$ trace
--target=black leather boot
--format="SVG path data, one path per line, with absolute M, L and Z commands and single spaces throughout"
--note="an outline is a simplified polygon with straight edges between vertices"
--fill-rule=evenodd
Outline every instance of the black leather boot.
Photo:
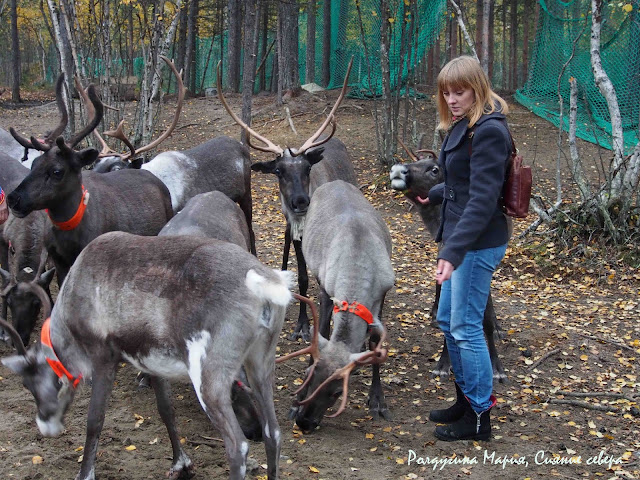
M 432 410 L 429 415 L 429 420 L 434 422 L 447 424 L 452 423 L 460 419 L 464 414 L 465 410 L 465 406 L 468 402 L 464 394 L 458 384 L 454 382 L 457 395 L 457 399 L 455 403 L 449 407 L 445 409 Z
M 490 407 L 481 413 L 476 413 L 473 409 L 468 401 L 466 401 L 465 410 L 463 416 L 457 421 L 451 424 L 436 427 L 435 432 L 435 436 L 439 439 L 445 441 L 470 440 L 490 440 L 491 433 L 490 414 L 491 409 L 496 403 L 496 398 L 492 395 L 491 397 L 492 403 Z

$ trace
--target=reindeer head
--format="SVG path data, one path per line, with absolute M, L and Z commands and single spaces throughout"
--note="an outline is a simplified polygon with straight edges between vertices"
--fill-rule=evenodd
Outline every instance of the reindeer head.
M 323 148 L 316 148 L 330 140 L 336 131 L 335 114 L 345 95 L 347 87 L 347 83 L 353 60 L 352 58 L 347 69 L 341 92 L 332 109 L 324 122 L 316 132 L 299 148 L 282 148 L 256 132 L 238 117 L 230 108 L 222 92 L 221 75 L 221 63 L 218 64 L 218 94 L 222 104 L 233 119 L 246 131 L 248 145 L 257 150 L 275 154 L 276 158 L 272 161 L 255 163 L 251 167 L 254 171 L 276 175 L 278 178 L 283 208 L 288 218 L 305 215 L 310 202 L 309 191 L 309 177 L 312 166 L 322 160 Z M 332 128 L 331 133 L 321 138 L 322 134 L 331 123 Z M 251 142 L 252 136 L 263 144 L 257 146 Z
M 398 139 L 399 142 L 414 162 L 407 164 L 399 164 L 392 166 L 390 176 L 392 189 L 403 191 L 408 198 L 418 204 L 425 204 L 428 197 L 429 190 L 435 185 L 443 181 L 443 173 L 437 161 L 437 155 L 431 150 L 419 150 L 415 153 L 410 150 Z
M 21 136 L 11 127 L 10 132 L 21 145 L 44 152 L 33 161 L 31 172 L 8 197 L 8 205 L 15 216 L 21 218 L 36 210 L 55 207 L 61 198 L 65 198 L 73 192 L 81 190 L 81 172 L 83 168 L 94 162 L 99 152 L 91 147 L 80 151 L 75 151 L 74 147 L 92 131 L 101 121 L 103 114 L 103 106 L 97 95 L 93 86 L 89 87 L 88 94 L 95 110 L 95 114 L 86 126 L 67 141 L 60 135 L 66 126 L 67 120 L 66 108 L 61 100 L 62 94 L 62 75 L 58 81 L 56 90 L 59 108 L 62 113 L 62 119 L 59 125 L 41 142 L 33 137 L 29 140 Z
M 312 341 L 310 346 L 277 359 L 276 364 L 294 357 L 309 353 L 313 361 L 306 371 L 304 381 L 298 390 L 294 392 L 297 397 L 290 411 L 289 418 L 295 418 L 297 425 L 305 432 L 312 431 L 319 425 L 327 410 L 335 404 L 338 398 L 342 397 L 342 401 L 337 411 L 328 417 L 333 418 L 341 414 L 346 407 L 348 396 L 348 385 L 351 372 L 360 365 L 385 362 L 387 355 L 387 350 L 381 347 L 386 339 L 386 331 L 381 324 L 376 324 L 373 328 L 379 340 L 372 350 L 358 353 L 351 353 L 345 343 L 326 340 L 318 334 L 318 318 L 315 305 L 307 298 L 294 293 L 294 297 L 310 305 L 314 324 Z
M 14 372 L 22 376 L 23 385 L 31 392 L 35 399 L 37 407 L 36 423 L 43 436 L 58 436 L 64 431 L 63 418 L 73 399 L 75 390 L 70 385 L 66 378 L 61 381 L 48 363 L 40 343 L 35 344 L 28 351 L 22 342 L 18 333 L 5 319 L 0 318 L 0 327 L 4 328 L 9 334 L 17 351 L 16 355 L 2 358 L 1 363 Z M 51 305 L 47 295 L 42 289 L 35 286 L 34 290 L 41 299 L 46 318 L 48 318 L 51 311 Z
M 11 312 L 13 322 L 23 344 L 28 345 L 30 340 L 30 336 L 36 324 L 43 302 L 39 291 L 44 290 L 46 294 L 46 302 L 50 304 L 51 300 L 49 292 L 49 286 L 55 272 L 55 267 L 43 273 L 47 258 L 47 252 L 43 248 L 40 258 L 40 265 L 35 273 L 32 269 L 29 275 L 23 270 L 30 270 L 30 266 L 20 270 L 22 260 L 14 258 L 19 255 L 24 256 L 24 249 L 19 244 L 15 245 L 13 239 L 16 237 L 12 237 L 9 254 L 10 272 L 0 268 L 0 277 L 2 278 L 3 288 L 0 295 L 4 301 L 3 314 L 6 318 L 6 306 Z M 7 234 L 5 225 L 5 236 Z

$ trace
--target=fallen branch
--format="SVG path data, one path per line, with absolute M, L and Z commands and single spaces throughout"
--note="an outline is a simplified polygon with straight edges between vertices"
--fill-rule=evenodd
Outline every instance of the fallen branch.
M 615 407 L 595 404 L 591 404 L 585 401 L 580 400 L 562 399 L 549 399 L 546 403 L 553 404 L 561 404 L 575 406 L 588 409 L 606 412 L 618 412 L 621 410 Z
M 219 443 L 225 443 L 222 439 L 211 437 L 207 437 L 203 435 L 199 435 L 206 440 L 194 440 L 186 439 L 186 442 L 192 445 L 198 446 L 203 445 L 208 446 L 212 448 L 219 448 Z
M 622 348 L 635 352 L 635 349 L 623 343 L 613 340 L 607 339 L 603 337 L 587 334 L 576 331 L 577 334 L 583 337 L 611 344 L 616 346 Z
M 530 371 L 534 369 L 550 357 L 558 353 L 560 353 L 561 350 L 558 348 L 555 349 L 550 351 L 545 354 L 539 359 L 531 365 L 529 366 L 528 370 Z
M 630 401 L 634 401 L 632 397 L 627 397 L 625 394 L 617 392 L 594 392 L 596 391 L 588 392 L 582 392 L 560 391 L 556 391 L 555 394 L 560 395 L 574 397 L 603 397 L 623 399 Z
M 285 109 L 286 117 L 290 126 L 290 127 L 295 135 L 299 135 L 298 134 L 293 123 L 290 111 L 288 107 L 286 105 L 284 109 Z

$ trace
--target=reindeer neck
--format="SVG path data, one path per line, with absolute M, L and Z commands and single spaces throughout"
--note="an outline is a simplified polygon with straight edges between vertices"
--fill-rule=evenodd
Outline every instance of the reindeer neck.
M 88 201 L 88 194 L 83 185 L 79 185 L 79 188 L 74 189 L 72 193 L 66 196 L 46 211 L 48 216 L 55 225 L 64 230 L 72 230 L 81 220 Z M 66 227 L 62 227 L 58 224 L 66 225 Z

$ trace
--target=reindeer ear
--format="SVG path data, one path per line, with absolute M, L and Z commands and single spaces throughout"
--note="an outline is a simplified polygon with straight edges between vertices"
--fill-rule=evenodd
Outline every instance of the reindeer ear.
M 320 147 L 312 150 L 306 153 L 306 157 L 310 164 L 314 165 L 322 160 L 323 158 L 324 147 Z
M 271 160 L 273 161 L 265 162 L 258 162 L 251 165 L 251 170 L 261 173 L 269 174 L 269 173 L 273 174 L 275 170 L 276 160 Z
M 143 163 L 143 158 L 141 157 L 137 157 L 139 158 L 134 159 L 129 162 L 129 168 L 136 169 L 141 169 L 141 167 Z
M 82 167 L 88 166 L 94 163 L 98 157 L 99 153 L 97 149 L 91 148 L 87 148 L 76 152 L 76 157 Z
M 0 362 L 8 368 L 15 373 L 22 375 L 29 368 L 31 364 L 26 356 L 22 355 L 12 355 L 12 356 L 1 358 Z

